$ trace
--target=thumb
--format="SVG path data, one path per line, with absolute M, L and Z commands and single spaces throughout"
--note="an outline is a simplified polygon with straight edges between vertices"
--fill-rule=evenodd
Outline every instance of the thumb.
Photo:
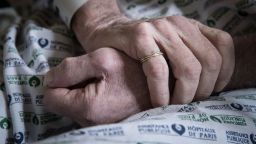
M 77 122 L 83 125 L 86 121 L 86 119 L 90 110 L 90 105 L 92 104 L 90 98 L 91 97 L 93 97 L 97 95 L 96 90 L 96 83 L 92 83 L 88 85 L 87 85 L 85 89 L 80 88 L 71 90 L 64 88 L 46 88 L 45 90 L 43 102 L 45 105 L 47 110 L 54 113 L 68 117 Z
M 82 56 L 76 57 L 72 57 L 64 59 L 57 67 L 51 69 L 46 75 L 44 81 L 44 85 L 48 87 L 54 88 L 61 87 L 69 87 L 91 79 L 98 78 L 99 78 L 102 73 L 100 73 L 100 69 L 93 65 L 91 58 L 93 57 L 88 54 Z

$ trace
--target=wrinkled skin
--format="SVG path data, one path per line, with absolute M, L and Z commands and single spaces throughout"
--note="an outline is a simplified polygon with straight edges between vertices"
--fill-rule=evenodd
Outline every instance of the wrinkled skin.
M 111 21 L 109 25 L 103 24 L 98 24 L 99 26 L 94 28 L 90 31 L 82 24 L 83 16 L 82 14 L 77 13 L 80 22 L 74 22 L 74 30 L 79 41 L 88 52 L 91 52 L 99 48 L 108 46 L 122 51 L 132 58 L 138 60 L 155 52 L 160 50 L 166 55 L 153 57 L 142 64 L 143 71 L 147 79 L 150 94 L 151 102 L 154 107 L 162 106 L 170 104 L 185 104 L 195 100 L 202 100 L 207 98 L 211 93 L 221 91 L 229 82 L 234 70 L 235 63 L 234 48 L 233 41 L 230 35 L 224 31 L 208 27 L 194 20 L 181 16 L 171 16 L 163 18 L 137 21 L 131 21 L 124 18 L 117 18 Z M 172 73 L 176 79 L 173 91 L 170 88 L 169 79 Z
M 44 102 L 47 108 L 51 111 L 69 117 L 84 126 L 89 123 L 98 124 L 116 122 L 140 111 L 151 108 L 150 99 L 148 96 L 148 89 L 140 64 L 130 58 L 122 53 L 113 49 L 107 48 L 102 48 L 90 54 L 64 60 L 58 67 L 52 69 L 48 74 L 48 78 L 52 76 L 52 81 L 46 81 L 47 86 L 45 93 Z M 228 90 L 252 87 L 256 85 L 256 67 L 255 69 L 256 61 L 255 57 L 256 53 L 256 44 L 255 35 L 235 37 L 236 61 L 236 68 L 231 80 L 225 89 Z M 89 80 L 92 78 L 98 78 L 97 81 Z M 174 80 L 170 80 L 170 84 L 174 84 Z M 71 91 L 70 86 L 73 86 Z
M 78 57 L 70 58 L 65 59 L 60 65 L 52 69 L 48 74 L 48 80 L 44 81 L 47 86 L 45 92 L 44 102 L 47 108 L 51 111 L 71 118 L 80 124 L 85 126 L 88 122 L 92 122 L 96 124 L 115 122 L 123 119 L 131 115 L 151 107 L 150 101 L 148 97 L 149 94 L 145 79 L 140 64 L 122 53 L 110 48 L 102 48 L 89 54 Z

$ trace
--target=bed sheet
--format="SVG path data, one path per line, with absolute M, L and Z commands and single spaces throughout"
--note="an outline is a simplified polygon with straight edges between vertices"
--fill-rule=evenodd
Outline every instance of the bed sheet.
M 193 143 L 212 144 L 231 143 L 256 144 L 256 89 L 250 89 L 234 91 L 223 93 L 218 96 L 213 96 L 206 100 L 183 105 L 173 105 L 154 109 L 137 114 L 119 123 L 78 129 L 78 126 L 72 120 L 47 111 L 42 101 L 43 97 L 43 81 L 45 73 L 51 68 L 59 64 L 64 58 L 77 55 L 81 50 L 73 35 L 57 16 L 56 17 L 50 9 L 39 11 L 29 18 L 24 19 L 20 17 L 11 9 L 1 9 L 0 14 L 0 52 L 2 56 L 0 58 L 0 108 L 0 143 L 15 143 L 19 144 L 30 143 L 83 143 L 87 144 L 97 143 L 104 144 L 116 143 L 139 144 L 152 144 Z M 134 19 L 145 19 L 154 17 L 174 15 L 184 15 L 199 20 L 207 25 L 223 29 L 229 32 L 233 35 L 240 35 L 255 32 L 256 28 L 255 21 L 255 17 L 249 15 L 255 13 L 255 0 L 249 4 L 242 0 L 228 1 L 221 1 L 225 3 L 216 3 L 210 0 L 206 1 L 199 0 L 195 1 L 141 0 L 124 0 L 119 2 L 121 8 L 126 15 Z M 212 7 L 215 3 L 216 7 Z

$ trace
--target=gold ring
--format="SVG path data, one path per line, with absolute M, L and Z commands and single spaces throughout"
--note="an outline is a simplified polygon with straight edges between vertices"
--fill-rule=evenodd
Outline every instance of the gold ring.
M 151 52 L 153 53 L 149 55 L 142 58 L 140 58 L 140 62 L 143 63 L 149 60 L 150 58 L 162 55 L 164 54 L 160 51 L 156 51 L 158 52 Z

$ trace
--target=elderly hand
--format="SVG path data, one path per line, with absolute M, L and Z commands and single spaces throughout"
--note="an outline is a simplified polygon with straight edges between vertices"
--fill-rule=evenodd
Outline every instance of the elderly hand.
M 194 100 L 201 100 L 207 98 L 213 92 L 219 92 L 225 87 L 230 80 L 235 66 L 234 48 L 232 38 L 228 33 L 212 28 L 206 26 L 196 21 L 180 16 L 171 16 L 169 17 L 144 21 L 131 21 L 122 16 L 115 14 L 111 17 L 111 13 L 103 9 L 105 1 L 101 1 L 99 7 L 101 10 L 98 12 L 92 8 L 97 6 L 96 1 L 90 1 L 81 8 L 80 8 L 73 20 L 73 28 L 79 41 L 87 51 L 92 51 L 105 46 L 115 48 L 124 52 L 134 59 L 139 60 L 144 57 L 149 56 L 160 51 L 166 55 L 164 56 L 160 55 L 154 56 L 142 63 L 144 73 L 147 79 L 152 105 L 157 106 L 168 105 L 169 103 L 178 104 L 188 103 Z M 173 92 L 170 87 L 169 82 L 169 74 L 172 72 L 176 81 Z M 97 19 L 98 16 L 102 19 Z M 115 8 L 108 8 L 110 10 Z M 169 62 L 170 67 L 167 66 Z M 109 7 L 112 5 L 108 4 Z
M 66 116 L 74 120 L 83 126 L 87 125 L 89 121 L 97 124 L 115 122 L 123 119 L 131 115 L 151 107 L 146 81 L 141 68 L 139 64 L 125 55 L 113 49 L 107 48 L 101 48 L 89 54 L 78 57 L 70 58 L 65 59 L 62 63 L 48 72 L 44 84 L 46 85 L 44 103 L 49 110 L 50 111 Z

